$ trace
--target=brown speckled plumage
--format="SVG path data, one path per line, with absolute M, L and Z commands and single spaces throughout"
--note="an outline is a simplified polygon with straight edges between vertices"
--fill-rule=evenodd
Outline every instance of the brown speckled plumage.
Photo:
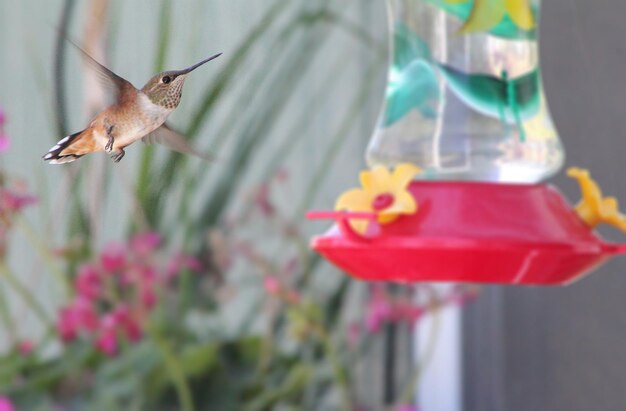
M 168 109 L 175 109 L 180 102 L 183 87 L 186 75 L 178 75 L 174 72 L 164 72 L 149 81 L 142 89 L 142 90 L 150 99 L 153 103 Z M 163 78 L 168 78 L 171 80 L 167 83 L 163 82 Z
M 86 129 L 62 139 L 43 156 L 44 160 L 54 164 L 59 164 L 73 161 L 86 154 L 99 151 L 107 151 L 117 163 L 124 155 L 124 148 L 148 135 L 158 129 L 164 128 L 171 141 L 168 145 L 167 140 L 161 142 L 176 150 L 193 153 L 193 148 L 187 147 L 182 137 L 176 135 L 165 124 L 168 115 L 179 105 L 182 95 L 182 89 L 187 75 L 196 68 L 220 55 L 214 55 L 194 65 L 182 70 L 162 72 L 150 79 L 141 90 L 136 89 L 133 85 L 97 62 L 83 52 L 96 66 L 99 71 L 114 85 L 117 93 L 117 101 L 96 116 Z

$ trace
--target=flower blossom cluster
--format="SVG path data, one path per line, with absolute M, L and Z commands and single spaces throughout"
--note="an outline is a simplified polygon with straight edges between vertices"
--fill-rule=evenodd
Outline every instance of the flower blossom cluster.
M 26 207 L 36 203 L 37 202 L 37 198 L 31 195 L 25 193 L 23 188 L 10 189 L 0 185 L 0 224 L 4 226 L 10 226 L 13 216 L 21 211 Z
M 463 305 L 475 297 L 477 292 L 475 288 L 467 289 L 464 287 L 456 287 L 451 290 L 449 294 L 439 297 L 430 304 L 417 304 L 411 296 L 394 296 L 390 295 L 382 284 L 373 284 L 371 290 L 370 297 L 366 307 L 365 326 L 366 330 L 370 333 L 375 333 L 381 330 L 382 326 L 387 323 L 396 323 L 401 322 L 406 324 L 412 326 L 434 306 L 439 307 L 451 305 Z
M 92 339 L 95 348 L 107 355 L 112 356 L 117 353 L 121 341 L 134 342 L 141 340 L 149 316 L 157 305 L 160 297 L 175 278 L 182 271 L 188 269 L 196 271 L 202 269 L 199 261 L 187 255 L 179 254 L 171 258 L 163 267 L 158 250 L 162 238 L 156 233 L 150 232 L 134 236 L 127 244 L 112 243 L 107 245 L 95 261 L 82 265 L 74 279 L 75 297 L 68 305 L 61 307 L 57 322 L 57 331 L 63 342 L 71 342 L 81 337 Z
M 12 402 L 6 397 L 0 395 L 0 411 L 15 411 L 15 409 Z
M 0 153 L 5 152 L 9 149 L 10 145 L 10 140 L 5 132 L 4 127 L 7 121 L 7 119 L 5 113 L 1 107 L 0 108 Z
M 284 301 L 290 304 L 296 304 L 300 301 L 301 297 L 297 291 L 283 284 L 276 276 L 272 275 L 266 275 L 263 280 L 263 286 L 266 292 L 271 296 L 275 296 L 280 298 Z
M 37 199 L 26 192 L 25 183 L 12 181 L 8 187 L 7 178 L 4 173 L 0 172 L 0 258 L 5 257 L 8 240 L 8 235 L 13 223 L 15 216 L 28 206 L 36 203 Z M 4 126 L 7 120 L 4 112 L 0 106 L 0 153 L 8 151 L 10 141 L 4 130 Z
M 36 199 L 35 197 L 27 194 L 26 195 L 23 184 L 18 184 L 15 188 L 11 189 L 6 187 L 4 176 L 0 176 L 0 224 L 4 226 L 9 226 L 12 216 L 23 209 L 25 207 L 35 203 Z M 10 140 L 4 130 L 4 126 L 7 122 L 6 115 L 0 106 L 0 153 L 7 151 L 9 147 Z

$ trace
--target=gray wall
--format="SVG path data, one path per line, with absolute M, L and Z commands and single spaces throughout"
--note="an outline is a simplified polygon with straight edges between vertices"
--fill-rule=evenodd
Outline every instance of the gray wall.
M 626 314 L 624 308 L 626 293 L 626 259 L 618 258 L 575 284 L 562 288 L 485 287 L 482 298 L 465 312 L 465 402 L 467 411 L 590 410 L 626 410 Z M 626 71 L 626 3 L 622 0 L 546 0 L 543 7 L 541 50 L 544 84 L 552 113 L 567 153 L 566 164 L 589 168 L 606 193 L 615 195 L 626 207 L 626 82 L 624 78 Z M 552 181 L 573 201 L 579 200 L 578 186 L 561 174 Z M 625 241 L 626 235 L 604 228 L 601 232 L 609 239 Z

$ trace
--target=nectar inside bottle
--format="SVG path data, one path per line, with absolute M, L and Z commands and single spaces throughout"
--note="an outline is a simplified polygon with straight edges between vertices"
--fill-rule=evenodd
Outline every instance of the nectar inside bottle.
M 403 162 L 410 162 L 424 169 L 421 178 L 436 180 L 459 180 L 522 183 L 535 183 L 557 172 L 564 162 L 564 153 L 551 119 L 541 83 L 537 42 L 540 1 L 536 0 L 519 1 L 497 0 L 488 2 L 472 0 L 389 0 L 392 51 L 385 101 L 377 129 L 367 150 L 367 159 L 370 165 L 381 164 L 390 167 Z

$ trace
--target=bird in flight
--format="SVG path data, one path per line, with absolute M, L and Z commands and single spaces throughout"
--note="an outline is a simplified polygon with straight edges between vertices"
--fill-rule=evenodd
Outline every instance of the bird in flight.
M 187 141 L 185 137 L 175 131 L 166 124 L 166 119 L 180 103 L 183 85 L 189 73 L 204 64 L 220 56 L 222 53 L 216 54 L 182 70 L 165 71 L 154 76 L 140 89 L 135 88 L 131 83 L 99 63 L 78 46 L 71 43 L 76 46 L 106 82 L 111 84 L 114 96 L 114 102 L 95 117 L 85 129 L 63 138 L 44 155 L 43 159 L 51 164 L 59 164 L 71 162 L 87 154 L 103 151 L 109 154 L 114 162 L 119 162 L 125 155 L 124 148 L 141 139 L 144 143 L 159 143 L 173 150 L 206 158 L 207 156 L 193 148 Z

